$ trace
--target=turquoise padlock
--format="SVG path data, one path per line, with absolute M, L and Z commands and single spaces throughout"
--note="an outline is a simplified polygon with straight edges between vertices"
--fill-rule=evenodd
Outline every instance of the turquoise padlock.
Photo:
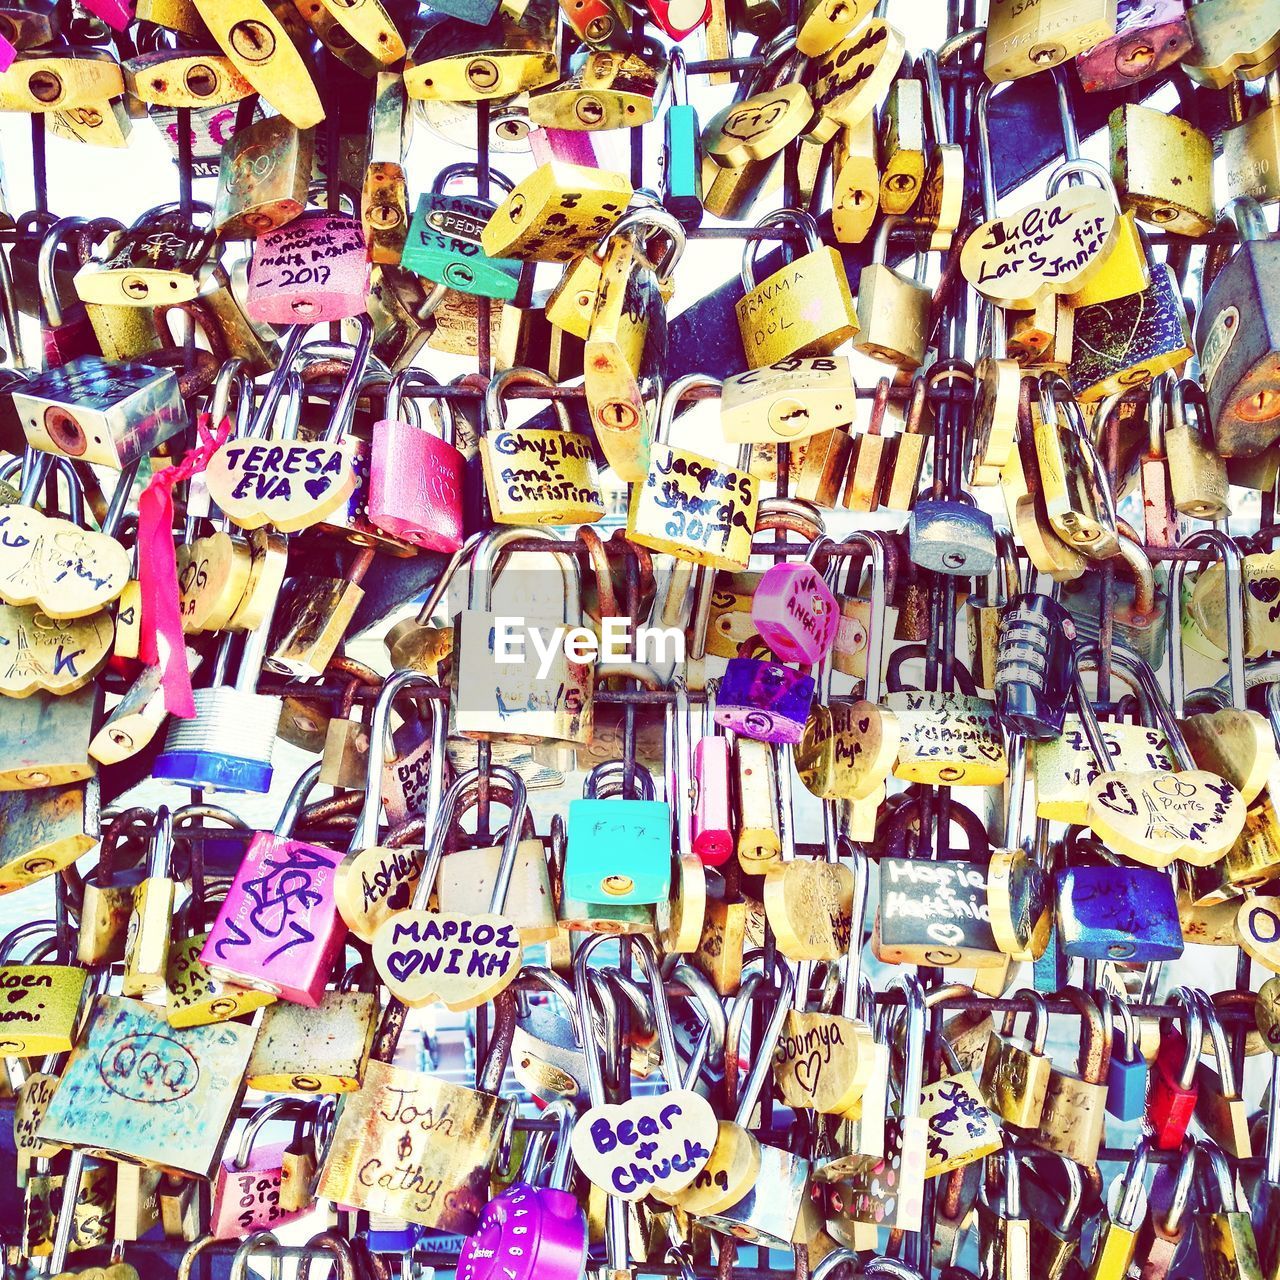
M 664 149 L 660 161 L 662 168 L 662 205 L 686 227 L 698 227 L 703 215 L 702 154 L 700 126 L 696 110 L 688 100 L 685 55 L 679 48 L 671 48 L 669 55 L 669 78 L 672 100 L 664 119 Z
M 420 197 L 411 221 L 401 259 L 402 265 L 427 280 L 464 293 L 510 302 L 518 293 L 525 264 L 517 259 L 488 257 L 480 245 L 480 234 L 497 206 L 492 202 L 476 196 L 445 195 L 446 186 L 453 178 L 478 174 L 478 165 L 464 162 L 447 166 L 439 171 L 430 192 Z M 508 193 L 513 183 L 498 171 L 490 170 L 491 180 Z
M 666 801 L 655 801 L 653 781 L 647 771 L 637 765 L 635 772 L 642 798 L 608 798 L 620 794 L 623 783 L 622 763 L 616 760 L 600 763 L 589 773 L 584 786 L 584 798 L 569 802 L 563 881 L 565 898 L 586 903 L 626 903 L 653 904 L 670 897 L 673 848 L 671 807 Z

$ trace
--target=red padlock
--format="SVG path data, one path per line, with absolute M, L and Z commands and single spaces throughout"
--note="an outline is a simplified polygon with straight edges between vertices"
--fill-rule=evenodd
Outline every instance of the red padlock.
M 374 525 L 396 538 L 433 551 L 452 553 L 460 549 L 464 540 L 462 490 L 465 459 L 454 443 L 453 415 L 441 399 L 432 402 L 441 431 L 440 437 L 403 420 L 402 403 L 407 384 L 437 386 L 436 380 L 422 369 L 404 369 L 393 378 L 386 396 L 386 418 L 375 423 L 373 430 L 367 506 L 367 516 Z
M 679 41 L 706 23 L 709 19 L 711 8 L 710 0 L 647 0 L 649 10 L 655 23 L 672 39 Z
M 1170 999 L 1183 1005 L 1185 1033 L 1162 1031 L 1160 1045 L 1150 1077 L 1146 1111 L 1146 1125 L 1158 1150 L 1176 1150 L 1181 1146 L 1193 1117 L 1198 1096 L 1198 1087 L 1195 1076 L 1203 1041 L 1203 1021 L 1196 993 L 1183 986 L 1170 992 Z

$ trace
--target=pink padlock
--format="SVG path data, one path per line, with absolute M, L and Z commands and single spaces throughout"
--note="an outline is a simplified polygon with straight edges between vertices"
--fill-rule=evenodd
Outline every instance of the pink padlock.
M 359 220 L 345 214 L 311 211 L 260 237 L 256 242 L 249 271 L 246 311 L 251 320 L 278 325 L 311 324 L 345 319 L 366 313 L 371 275 L 369 256 Z
M 536 165 L 561 161 L 597 168 L 599 164 L 591 132 L 583 130 L 570 130 L 532 126 L 528 133 L 528 142 Z
M 811 664 L 818 662 L 829 652 L 834 641 L 841 612 L 834 595 L 812 563 L 819 553 L 832 545 L 831 539 L 821 536 L 814 540 L 803 563 L 777 563 L 764 571 L 753 597 L 751 614 L 758 633 L 766 645 L 781 661 Z
M 277 1098 L 258 1108 L 247 1122 L 236 1156 L 221 1161 L 214 1175 L 209 1230 L 214 1239 L 240 1239 L 255 1231 L 276 1227 L 300 1217 L 312 1207 L 286 1211 L 280 1204 L 284 1157 L 289 1145 L 285 1142 L 255 1147 L 254 1141 L 263 1124 L 283 1111 L 297 1108 L 300 1104 L 292 1098 Z
M 8 70 L 16 58 L 16 48 L 8 39 L 0 34 L 0 74 Z
M 305 770 L 290 795 L 273 833 L 255 833 L 202 949 L 201 960 L 215 978 L 275 994 L 282 999 L 317 1008 L 345 944 L 347 929 L 337 910 L 334 894 L 334 869 L 343 858 L 339 852 L 288 838 L 306 797 L 319 778 L 319 763 Z
M 134 3 L 130 0 L 81 0 L 83 7 L 106 23 L 116 31 L 126 30 L 134 20 Z
M 439 399 L 431 403 L 442 434 L 438 437 L 403 420 L 402 406 L 406 385 L 438 386 L 434 378 L 422 369 L 406 369 L 394 376 L 386 395 L 386 418 L 374 423 L 366 515 L 373 524 L 392 536 L 428 550 L 451 553 L 460 549 L 464 540 L 462 489 L 465 460 L 455 445 L 452 415 Z

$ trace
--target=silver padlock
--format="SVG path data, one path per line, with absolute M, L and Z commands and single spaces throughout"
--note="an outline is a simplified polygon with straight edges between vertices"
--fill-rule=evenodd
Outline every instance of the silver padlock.
M 34 449 L 120 470 L 185 428 L 189 420 L 175 372 L 140 362 L 110 362 L 98 356 L 82 356 L 14 386 L 10 393 L 28 445 Z
M 972 504 L 972 500 L 923 498 L 917 500 L 911 513 L 908 529 L 908 555 L 916 565 L 931 571 L 954 576 L 986 576 L 995 568 L 996 546 L 992 517 Z

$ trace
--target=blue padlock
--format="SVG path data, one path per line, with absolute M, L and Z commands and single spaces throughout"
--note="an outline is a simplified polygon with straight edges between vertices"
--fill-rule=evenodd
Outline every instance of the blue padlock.
M 1123 1029 L 1113 1033 L 1112 1050 L 1107 1076 L 1107 1097 L 1105 1108 L 1109 1114 L 1124 1122 L 1142 1118 L 1145 1112 L 1148 1077 L 1148 1065 L 1140 1050 L 1132 1016 L 1125 1000 L 1113 994 L 1110 999 L 1113 1015 L 1118 1015 Z
M 601 763 L 590 772 L 584 786 L 584 798 L 571 801 L 568 807 L 567 838 L 563 876 L 565 898 L 584 903 L 657 903 L 670 897 L 673 849 L 671 806 L 665 801 L 655 801 L 653 782 L 646 769 L 635 767 L 643 798 L 605 798 L 620 793 L 623 785 L 622 762 L 614 760 Z
M 672 99 L 664 118 L 664 146 L 660 161 L 662 168 L 662 205 L 686 227 L 698 227 L 704 213 L 703 202 L 701 131 L 696 109 L 688 100 L 685 55 L 677 46 L 669 51 L 669 77 Z
M 1176 959 L 1183 953 L 1184 943 L 1172 880 L 1161 870 L 1134 866 L 1095 865 L 1069 867 L 1056 873 L 1056 918 L 1063 949 L 1067 957 L 1140 963 Z

